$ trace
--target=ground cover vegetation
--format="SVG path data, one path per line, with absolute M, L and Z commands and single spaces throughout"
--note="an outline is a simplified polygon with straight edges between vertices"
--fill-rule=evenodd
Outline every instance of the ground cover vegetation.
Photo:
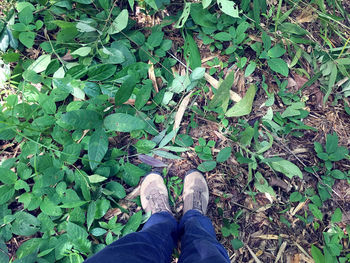
M 350 220 L 349 191 L 350 97 L 350 3 L 339 0 L 209 0 L 181 2 L 167 0 L 123 1 L 99 0 L 44 0 L 14 1 L 6 0 L 0 2 L 0 262 L 81 262 L 115 240 L 139 229 L 149 216 L 142 212 L 138 195 L 140 179 L 153 168 L 162 172 L 171 195 L 170 200 L 174 211 L 181 211 L 182 179 L 187 169 L 196 168 L 206 174 L 211 191 L 209 214 L 220 239 L 228 251 L 233 262 L 349 262 Z M 179 251 L 173 251 L 176 263 Z

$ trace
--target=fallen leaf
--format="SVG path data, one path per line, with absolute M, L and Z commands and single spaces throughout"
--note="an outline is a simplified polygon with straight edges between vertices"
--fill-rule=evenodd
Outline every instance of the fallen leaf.
M 68 51 L 62 58 L 61 56 L 62 60 L 66 61 L 70 61 L 74 60 L 74 59 L 71 54 L 70 51 L 69 49 Z
M 180 126 L 183 116 L 188 105 L 190 100 L 191 94 L 192 96 L 193 91 L 192 91 L 184 98 L 179 106 L 178 111 L 176 112 L 174 125 L 173 128 L 174 131 L 178 130 L 178 129 Z M 175 136 L 173 138 L 173 142 L 175 141 L 176 133 Z
M 306 8 L 304 8 L 302 12 L 296 19 L 298 23 L 309 23 L 314 21 L 318 16 L 313 10 L 313 7 L 309 6 Z
M 204 76 L 206 80 L 213 88 L 218 89 L 219 85 L 219 81 L 214 78 L 208 74 L 206 73 L 205 72 Z M 235 93 L 234 91 L 230 90 L 230 99 L 234 101 L 234 102 L 238 102 L 242 99 L 239 94 Z
M 149 79 L 151 80 L 154 88 L 157 93 L 159 92 L 157 81 L 155 76 L 154 67 L 153 63 L 150 61 L 147 63 L 151 65 L 150 66 L 148 72 Z
M 138 157 L 140 161 L 153 167 L 166 167 L 167 165 L 161 161 L 153 157 L 146 155 L 139 155 Z

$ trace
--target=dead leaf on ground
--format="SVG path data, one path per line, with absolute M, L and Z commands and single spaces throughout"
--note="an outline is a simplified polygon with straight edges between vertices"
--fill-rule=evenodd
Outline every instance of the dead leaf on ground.
M 158 86 L 154 70 L 154 66 L 152 62 L 150 61 L 147 63 L 151 65 L 150 66 L 148 72 L 149 79 L 151 80 L 154 88 L 157 93 L 159 92 Z
M 70 61 L 74 60 L 73 56 L 71 54 L 69 49 L 68 52 L 62 57 L 60 58 L 65 61 Z
M 191 91 L 182 101 L 175 116 L 175 120 L 173 130 L 176 131 L 180 126 L 183 116 L 188 105 L 190 100 L 191 94 L 192 96 L 193 91 Z M 175 135 L 173 139 L 173 143 L 175 140 Z
M 305 8 L 304 8 L 301 13 L 296 19 L 298 23 L 309 23 L 314 21 L 318 16 L 315 12 L 314 13 L 313 7 L 309 6 Z

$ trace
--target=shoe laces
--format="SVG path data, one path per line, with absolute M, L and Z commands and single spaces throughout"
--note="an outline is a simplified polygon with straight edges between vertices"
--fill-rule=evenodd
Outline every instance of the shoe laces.
M 153 189 L 155 190 L 152 190 L 146 198 L 146 199 L 150 201 L 150 204 L 152 212 L 158 212 L 165 211 L 169 211 L 169 210 L 166 204 L 167 200 L 165 195 L 160 193 L 159 190 Z
M 202 192 L 203 192 L 201 188 L 199 187 L 194 186 L 193 188 L 192 186 L 193 194 L 193 209 L 197 210 L 202 211 Z

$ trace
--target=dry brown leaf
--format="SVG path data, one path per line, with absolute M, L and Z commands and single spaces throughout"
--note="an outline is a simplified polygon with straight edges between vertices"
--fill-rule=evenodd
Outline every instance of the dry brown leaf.
M 74 60 L 74 59 L 70 53 L 70 50 L 68 50 L 68 52 L 62 57 L 60 58 L 65 61 L 70 61 Z
M 192 91 L 184 98 L 179 106 L 177 113 L 176 111 L 174 126 L 173 125 L 173 130 L 177 130 L 180 126 L 183 116 L 189 103 L 191 95 L 192 95 L 193 91 Z M 174 142 L 176 135 L 175 135 L 173 139 L 173 143 Z
M 217 80 L 213 77 L 206 73 L 205 74 L 204 76 L 207 81 L 213 88 L 218 89 L 219 85 L 219 81 Z M 242 98 L 241 99 L 240 95 L 235 92 L 231 90 L 230 91 L 230 99 L 235 102 L 239 102 Z
M 316 19 L 318 15 L 315 13 L 314 12 L 312 7 L 310 6 L 306 7 L 308 8 L 303 9 L 302 13 L 296 18 L 297 22 L 300 23 L 308 23 L 312 22 Z
M 151 80 L 154 88 L 157 93 L 159 92 L 159 91 L 156 78 L 155 76 L 154 67 L 153 63 L 150 61 L 147 63 L 151 65 L 150 66 L 148 72 L 149 79 Z
M 275 263 L 277 263 L 281 257 L 285 250 L 287 245 L 287 241 L 284 241 L 280 247 L 280 248 L 277 254 L 275 261 Z M 282 263 L 282 260 L 281 261 Z

